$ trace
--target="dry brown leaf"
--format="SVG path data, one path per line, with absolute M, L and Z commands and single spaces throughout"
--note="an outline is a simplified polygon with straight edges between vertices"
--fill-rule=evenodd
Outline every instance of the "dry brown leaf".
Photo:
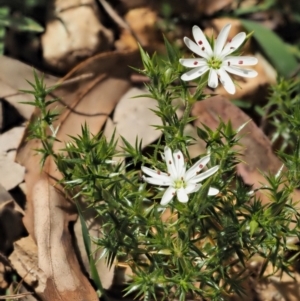
M 14 269 L 24 281 L 27 284 L 39 295 L 44 292 L 46 285 L 47 279 L 45 274 L 38 266 L 37 247 L 31 236 L 26 237 L 21 239 L 14 243 L 14 250 L 9 258 Z
M 14 162 L 14 161 L 9 158 L 6 153 L 0 152 L 0 183 L 6 190 L 10 190 L 17 186 L 19 184 L 24 180 L 25 168 L 19 164 Z
M 142 147 L 146 146 L 153 142 L 160 137 L 161 131 L 155 129 L 152 125 L 162 125 L 162 121 L 152 110 L 157 110 L 157 101 L 154 99 L 146 97 L 135 97 L 146 94 L 146 91 L 141 89 L 135 88 L 131 88 L 122 98 L 116 107 L 114 114 L 113 120 L 116 126 L 116 129 L 119 135 L 123 136 L 131 145 L 135 145 L 136 139 L 141 140 L 142 138 Z
M 120 50 L 133 49 L 137 49 L 138 47 L 137 40 L 144 47 L 148 47 L 150 46 L 154 49 L 162 48 L 163 45 L 162 40 L 162 36 L 157 27 L 158 16 L 157 12 L 148 7 L 141 8 L 132 9 L 123 17 L 128 24 L 131 29 L 131 31 L 123 28 L 121 32 L 120 39 L 115 42 L 116 48 Z M 135 36 L 131 35 L 133 31 Z
M 113 41 L 113 35 L 112 31 L 104 27 L 102 23 L 103 17 L 97 5 L 96 1 L 92 0 L 57 0 L 48 4 L 48 18 L 46 26 L 46 30 L 42 37 L 43 57 L 47 64 L 60 71 L 66 71 L 85 59 L 99 52 L 107 51 L 111 48 Z
M 197 12 L 202 14 L 209 15 L 209 16 L 219 12 L 220 11 L 231 6 L 232 2 L 235 2 L 232 0 L 221 0 L 215 1 L 207 0 L 199 1 L 195 1 L 189 0 L 190 3 L 195 5 L 195 8 Z
M 20 126 L 19 127 L 15 127 L 11 129 L 0 135 L 0 152 L 7 152 L 12 150 L 16 150 L 18 147 L 24 134 L 25 128 L 26 127 Z
M 94 290 L 83 273 L 77 260 L 69 231 L 69 223 L 75 221 L 77 217 L 75 206 L 62 195 L 58 190 L 52 186 L 56 183 L 46 175 L 56 178 L 61 178 L 53 162 L 49 159 L 41 171 L 39 164 L 39 158 L 33 150 L 40 147 L 39 141 L 34 140 L 26 142 L 26 134 L 18 152 L 17 160 L 26 167 L 27 207 L 24 223 L 31 236 L 36 240 L 38 256 L 38 264 L 36 268 L 42 271 L 46 278 L 46 285 L 42 292 L 43 300 L 66 300 L 70 299 L 79 300 L 96 300 L 97 296 Z M 131 70 L 127 65 L 136 66 L 138 59 L 138 52 L 130 53 L 115 53 L 99 55 L 86 61 L 75 68 L 65 78 L 65 83 L 54 92 L 54 97 L 61 97 L 62 102 L 53 106 L 58 110 L 63 110 L 55 126 L 60 126 L 56 137 L 61 141 L 54 144 L 55 151 L 63 148 L 65 143 L 70 140 L 69 135 L 76 136 L 81 133 L 81 126 L 86 122 L 92 134 L 97 134 L 124 93 L 131 87 L 130 76 Z M 101 279 L 107 278 L 112 279 L 107 270 L 99 270 Z M 77 240 L 82 240 L 82 234 Z M 85 252 L 84 248 L 81 253 Z
M 273 152 L 271 143 L 261 130 L 257 127 L 253 121 L 248 121 L 251 119 L 237 107 L 224 97 L 220 96 L 215 96 L 196 103 L 192 111 L 192 115 L 199 117 L 195 122 L 195 126 L 202 127 L 201 122 L 212 129 L 216 129 L 219 123 L 219 117 L 225 122 L 231 121 L 234 129 L 238 129 L 243 123 L 249 122 L 240 132 L 241 138 L 240 142 L 242 146 L 240 149 L 242 155 L 241 159 L 246 163 L 239 163 L 237 167 L 237 171 L 241 176 L 246 184 L 253 185 L 253 189 L 261 187 L 263 184 L 267 184 L 267 180 L 262 176 L 261 172 L 269 172 L 273 174 L 277 173 L 280 168 L 282 163 Z M 262 195 L 262 198 L 267 202 L 268 200 L 266 196 Z
M 34 106 L 25 105 L 20 102 L 26 102 L 33 101 L 34 97 L 31 95 L 22 93 L 18 90 L 28 90 L 33 89 L 26 80 L 34 83 L 33 68 L 21 62 L 5 56 L 0 56 L 0 63 L 1 67 L 0 74 L 0 97 L 6 99 L 11 105 L 15 107 L 20 114 L 26 119 L 29 119 L 32 114 L 34 110 Z M 44 80 L 46 85 L 49 87 L 54 85 L 57 80 L 53 77 L 45 76 Z M 37 72 L 40 77 L 41 73 Z
M 68 228 L 70 221 L 74 221 L 74 214 L 72 214 L 72 206 L 67 204 L 64 197 L 52 186 L 46 178 L 42 178 L 34 185 L 32 193 L 32 200 L 34 211 L 34 235 L 38 250 L 38 266 L 43 272 L 47 279 L 47 284 L 45 290 L 42 294 L 46 300 L 81 300 L 85 298 L 87 300 L 98 300 L 96 293 L 85 276 L 83 275 L 77 260 L 76 255 L 72 246 L 71 239 Z

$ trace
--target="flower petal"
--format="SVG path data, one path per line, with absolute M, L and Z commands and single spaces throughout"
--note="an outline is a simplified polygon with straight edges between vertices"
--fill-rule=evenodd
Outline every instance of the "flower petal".
M 147 175 L 152 177 L 155 178 L 163 180 L 170 180 L 169 176 L 165 173 L 157 170 L 154 170 L 144 166 L 141 167 L 141 168 L 144 174 L 145 173 Z
M 168 172 L 170 175 L 172 179 L 177 178 L 177 171 L 174 162 L 171 149 L 167 146 L 166 146 L 164 150 L 165 157 L 165 161 L 167 166 Z
M 186 191 L 185 188 L 181 188 L 177 190 L 177 197 L 179 201 L 179 202 L 184 203 L 188 202 L 188 198 L 189 199 Z
M 186 188 L 185 189 L 186 193 L 188 194 L 196 192 L 200 189 L 202 185 L 200 184 L 188 184 Z
M 160 179 L 156 178 L 151 178 L 143 176 L 144 181 L 148 183 L 153 185 L 166 186 L 170 186 L 172 183 L 171 179 L 168 181 L 164 181 Z
M 218 73 L 220 81 L 225 89 L 229 94 L 234 94 L 236 90 L 235 86 L 231 78 L 228 74 L 224 69 L 223 67 L 218 70 Z
M 209 196 L 213 196 L 218 194 L 219 192 L 219 190 L 215 188 L 210 187 L 208 193 Z
M 176 189 L 172 187 L 169 187 L 164 193 L 164 194 L 161 200 L 160 204 L 164 206 L 168 204 L 172 199 L 175 195 Z
M 212 88 L 216 88 L 218 85 L 218 78 L 216 70 L 212 69 L 210 69 L 208 80 L 208 86 Z
M 186 45 L 191 51 L 195 53 L 201 57 L 206 58 L 204 59 L 209 59 L 210 56 L 205 50 L 205 47 L 201 47 L 199 46 L 194 42 L 188 38 L 186 37 L 184 37 L 184 42 Z M 204 50 L 202 50 L 203 48 Z
M 256 65 L 258 61 L 259 60 L 255 57 L 247 56 L 228 56 L 224 59 L 223 64 L 223 66 L 249 66 Z
M 197 176 L 200 171 L 201 171 L 203 167 L 205 167 L 207 163 L 208 163 L 210 159 L 210 155 L 207 155 L 199 160 L 186 172 L 185 176 L 185 180 L 188 182 L 192 177 Z
M 228 24 L 224 26 L 220 32 L 215 43 L 214 51 L 214 55 L 218 57 L 221 55 L 222 51 L 227 40 L 228 36 L 231 26 L 231 24 Z
M 188 81 L 193 80 L 201 76 L 209 69 L 208 66 L 201 66 L 196 68 L 195 68 L 185 73 L 181 76 L 181 79 L 184 81 Z
M 246 38 L 246 34 L 244 32 L 240 32 L 230 41 L 226 44 L 221 54 L 221 57 L 225 58 L 224 57 L 230 54 L 239 48 L 242 44 Z
M 194 39 L 197 44 L 200 47 L 204 47 L 204 50 L 202 49 L 204 51 L 210 56 L 214 55 L 212 49 L 207 39 L 202 30 L 197 26 L 193 26 L 192 30 Z
M 191 68 L 194 68 L 207 65 L 207 61 L 205 59 L 197 58 L 190 58 L 186 59 L 179 59 L 179 61 L 183 66 Z
M 257 76 L 257 71 L 250 69 L 241 68 L 237 67 L 225 66 L 223 67 L 227 72 L 243 77 L 252 78 Z
M 177 177 L 180 178 L 185 174 L 185 166 L 184 157 L 181 151 L 179 150 L 175 150 L 174 154 L 173 152 L 173 157 L 175 165 L 175 167 L 177 171 Z
M 194 177 L 189 180 L 189 184 L 192 183 L 196 183 L 200 182 L 214 174 L 214 173 L 218 171 L 219 167 L 218 165 L 216 166 L 215 166 L 204 172 Z

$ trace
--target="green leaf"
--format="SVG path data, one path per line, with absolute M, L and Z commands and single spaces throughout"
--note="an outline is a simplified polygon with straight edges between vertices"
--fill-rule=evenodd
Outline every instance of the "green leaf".
M 22 31 L 38 32 L 39 33 L 44 31 L 44 28 L 32 19 L 24 16 L 18 17 L 13 17 L 7 14 L 8 15 L 6 15 L 0 11 L 0 26 L 4 26 L 9 27 Z
M 287 78 L 290 77 L 297 67 L 298 63 L 296 59 L 289 49 L 288 45 L 277 35 L 272 31 L 256 22 L 251 21 L 247 20 L 241 19 L 241 21 L 246 30 L 250 31 L 254 31 L 253 37 L 255 38 L 263 50 L 265 54 L 269 60 L 277 70 L 279 74 Z
M 174 48 L 173 47 L 166 38 L 164 35 L 164 41 L 167 52 L 167 53 L 170 63 L 175 64 L 177 64 L 179 59 L 177 54 Z
M 266 0 L 261 3 L 261 4 L 250 6 L 243 7 L 235 9 L 233 12 L 233 13 L 235 16 L 239 16 L 245 14 L 250 14 L 258 12 L 262 12 L 267 10 L 273 7 L 276 3 L 276 1 L 274 0 Z
M 259 225 L 257 222 L 258 221 L 252 220 L 249 225 L 250 227 L 250 236 L 252 237 L 255 232 L 257 229 Z
M 1 27 L 1 19 L 5 18 L 9 15 L 10 9 L 7 7 L 1 7 L 0 10 L 0 55 L 3 55 L 4 53 L 4 45 L 6 30 L 4 26 L 2 25 Z

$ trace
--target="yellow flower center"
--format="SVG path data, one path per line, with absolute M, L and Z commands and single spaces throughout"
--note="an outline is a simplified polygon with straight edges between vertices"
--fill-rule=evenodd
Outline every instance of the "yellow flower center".
M 214 57 L 211 57 L 207 62 L 208 66 L 213 69 L 217 70 L 221 68 L 222 62 L 223 61 L 219 59 Z
M 174 181 L 174 187 L 175 189 L 186 188 L 186 186 L 187 186 L 185 181 L 182 179 L 178 179 Z

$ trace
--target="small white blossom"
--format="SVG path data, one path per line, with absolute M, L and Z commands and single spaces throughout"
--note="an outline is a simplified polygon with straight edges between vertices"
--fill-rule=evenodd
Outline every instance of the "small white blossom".
M 228 73 L 231 73 L 243 77 L 251 78 L 257 76 L 257 72 L 251 69 L 241 68 L 244 66 L 251 66 L 257 64 L 257 58 L 248 56 L 230 56 L 230 54 L 237 50 L 242 45 L 246 38 L 246 34 L 243 32 L 238 33 L 232 40 L 227 41 L 228 36 L 231 26 L 230 24 L 226 24 L 222 29 L 214 43 L 213 49 L 201 29 L 197 26 L 193 26 L 192 30 L 194 39 L 195 39 L 196 43 L 186 37 L 184 39 L 186 46 L 193 52 L 203 58 L 180 59 L 179 61 L 183 66 L 193 68 L 193 69 L 183 74 L 180 78 L 184 81 L 189 81 L 201 76 L 209 70 L 208 82 L 208 86 L 212 88 L 217 88 L 219 79 L 227 92 L 231 94 L 234 94 L 236 90 L 233 82 Z
M 169 186 L 164 193 L 161 201 L 161 205 L 165 205 L 169 203 L 176 194 L 179 201 L 185 204 L 188 200 L 188 194 L 198 191 L 202 185 L 198 183 L 212 175 L 219 169 L 219 166 L 215 166 L 200 174 L 200 172 L 210 160 L 210 155 L 205 156 L 196 162 L 190 169 L 186 171 L 186 166 L 182 152 L 177 149 L 172 155 L 171 149 L 166 146 L 164 150 L 165 158 L 164 157 L 167 167 L 167 173 L 156 170 L 143 166 L 141 168 L 144 173 L 150 177 L 143 176 L 144 180 L 150 184 L 162 186 Z M 215 188 L 209 188 L 208 195 L 215 195 L 219 193 L 219 190 Z

